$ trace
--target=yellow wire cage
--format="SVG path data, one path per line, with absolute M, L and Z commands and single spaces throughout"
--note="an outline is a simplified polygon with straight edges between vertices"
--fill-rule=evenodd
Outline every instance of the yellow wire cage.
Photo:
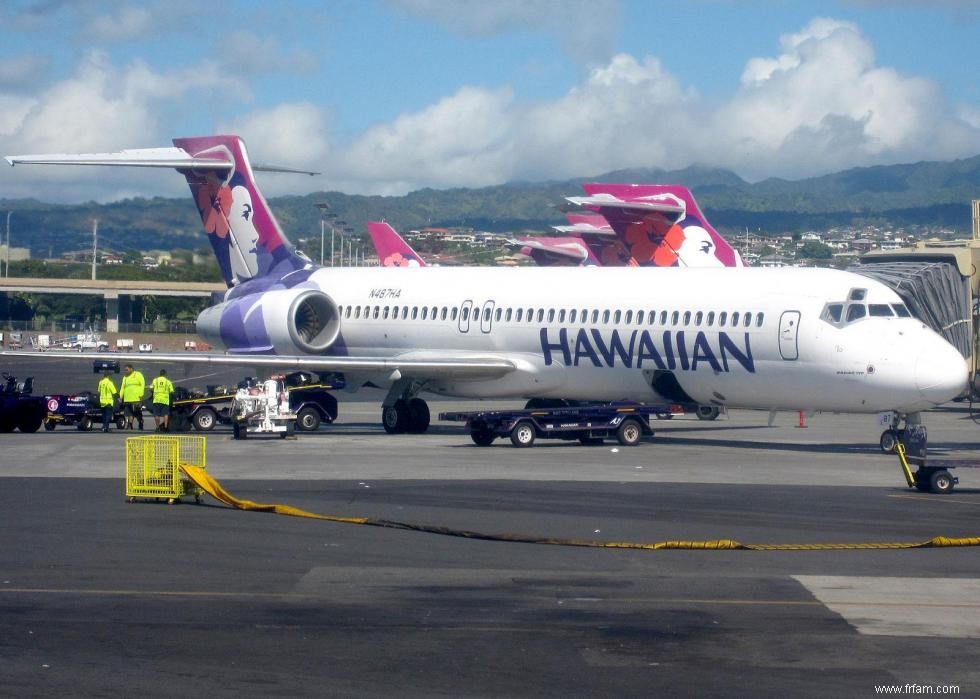
M 170 503 L 175 503 L 185 496 L 193 496 L 198 503 L 203 491 L 189 481 L 179 468 L 181 463 L 206 468 L 206 438 L 201 436 L 167 435 L 129 437 L 126 441 L 126 496 L 131 503 L 139 499 L 165 499 Z

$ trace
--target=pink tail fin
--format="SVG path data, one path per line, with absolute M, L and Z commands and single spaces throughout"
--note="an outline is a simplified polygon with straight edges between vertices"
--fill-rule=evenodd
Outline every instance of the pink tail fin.
M 425 262 L 387 222 L 368 222 L 367 227 L 382 267 L 425 267 Z

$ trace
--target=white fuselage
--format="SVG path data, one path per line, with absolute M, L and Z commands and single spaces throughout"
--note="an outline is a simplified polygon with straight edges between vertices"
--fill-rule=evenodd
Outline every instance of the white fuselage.
M 665 397 L 651 386 L 672 376 L 685 394 L 701 404 L 762 408 L 878 412 L 886 410 L 913 412 L 950 400 L 966 386 L 966 362 L 952 346 L 918 320 L 898 315 L 906 312 L 899 296 L 881 283 L 855 274 L 822 269 L 542 268 L 431 268 L 318 269 L 304 286 L 322 289 L 340 308 L 340 337 L 327 354 L 423 359 L 448 355 L 507 358 L 517 369 L 494 379 L 466 380 L 443 377 L 426 377 L 424 389 L 441 394 L 476 397 L 516 397 L 547 396 L 587 400 L 636 400 L 652 402 Z M 366 375 L 357 378 L 390 384 L 391 376 Z M 827 305 L 840 303 L 840 321 L 835 321 Z

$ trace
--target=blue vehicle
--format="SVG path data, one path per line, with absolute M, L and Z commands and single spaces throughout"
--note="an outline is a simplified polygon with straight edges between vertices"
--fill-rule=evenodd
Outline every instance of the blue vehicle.
M 45 404 L 43 397 L 31 395 L 33 388 L 33 377 L 28 377 L 24 382 L 18 383 L 15 377 L 3 372 L 0 384 L 0 432 L 8 433 L 20 428 L 20 432 L 34 433 L 40 428 L 45 416 Z
M 73 426 L 82 431 L 88 431 L 94 426 L 101 424 L 102 416 L 97 394 L 86 391 L 75 395 L 61 394 L 45 395 L 46 407 L 46 416 L 44 420 L 44 428 L 49 431 L 54 430 L 58 425 Z M 113 414 L 113 421 L 118 429 L 122 429 L 125 425 L 125 418 L 121 409 L 116 407 Z

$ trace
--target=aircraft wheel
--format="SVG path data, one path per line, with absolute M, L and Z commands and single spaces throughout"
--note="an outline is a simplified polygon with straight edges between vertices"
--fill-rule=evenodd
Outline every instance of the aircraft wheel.
M 930 476 L 930 488 L 935 493 L 942 494 L 946 494 L 952 491 L 955 483 L 955 481 L 951 474 L 946 470 L 937 470 Z
M 720 415 L 720 410 L 717 406 L 698 405 L 696 412 L 698 419 L 703 420 L 714 420 Z
M 890 429 L 882 432 L 879 443 L 881 451 L 885 453 L 893 453 L 896 449 L 898 441 L 898 436 L 895 430 Z
M 529 420 L 520 420 L 512 429 L 510 435 L 511 442 L 514 446 L 522 448 L 531 447 L 534 443 L 536 435 L 534 424 Z
M 407 402 L 400 399 L 390 406 L 384 406 L 382 409 L 382 424 L 386 432 L 390 434 L 402 433 L 406 431 L 406 427 L 409 419 L 409 412 Z
M 423 399 L 417 398 L 413 398 L 407 403 L 408 411 L 408 422 L 406 431 L 415 434 L 421 434 L 426 432 L 430 424 L 431 417 L 429 408 L 427 404 Z

